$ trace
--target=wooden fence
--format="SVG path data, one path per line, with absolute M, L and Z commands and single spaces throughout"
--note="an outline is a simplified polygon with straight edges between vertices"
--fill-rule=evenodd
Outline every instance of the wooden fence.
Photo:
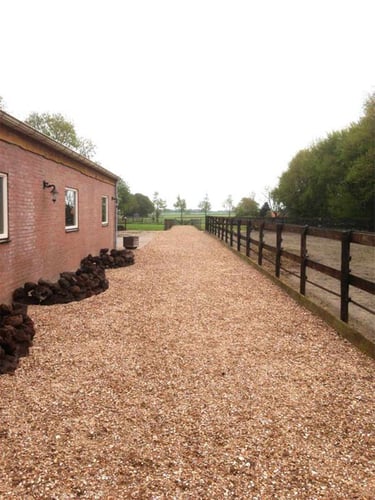
M 205 227 L 205 218 L 203 217 L 192 217 L 188 218 L 186 217 L 181 220 L 180 218 L 176 218 L 172 219 L 166 218 L 164 220 L 164 229 L 167 230 L 174 226 L 175 225 L 192 225 L 201 230 Z
M 351 244 L 353 243 L 370 247 L 375 247 L 375 233 L 367 233 L 356 231 L 345 231 L 306 226 L 288 224 L 275 222 L 266 222 L 259 219 L 208 216 L 206 220 L 206 230 L 247 256 L 256 256 L 258 265 L 263 266 L 265 258 L 273 266 L 275 277 L 280 278 L 281 269 L 299 278 L 299 291 L 302 295 L 306 295 L 306 283 L 309 283 L 330 293 L 340 298 L 340 319 L 348 324 L 349 317 L 349 305 L 351 302 L 374 316 L 375 312 L 372 308 L 353 300 L 349 293 L 350 286 L 356 288 L 373 295 L 375 294 L 375 282 L 353 274 L 350 267 L 351 257 Z M 340 242 L 341 250 L 341 259 L 336 268 L 311 259 L 308 254 L 307 241 L 308 236 L 323 238 Z M 340 285 L 340 292 L 338 293 L 323 286 L 319 283 L 310 281 L 307 277 L 307 267 L 339 281 Z M 283 249 L 283 237 L 287 233 L 293 233 L 299 235 L 299 254 Z M 265 242 L 265 233 L 270 231 L 275 234 L 275 244 L 273 245 Z M 288 262 L 297 265 L 297 272 L 287 268 Z

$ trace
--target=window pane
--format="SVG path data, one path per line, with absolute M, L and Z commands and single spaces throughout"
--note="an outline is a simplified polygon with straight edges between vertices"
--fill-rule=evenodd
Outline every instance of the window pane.
M 4 232 L 4 211 L 5 213 L 4 206 L 5 201 L 4 192 L 4 178 L 2 177 L 0 177 L 0 234 L 3 234 Z
M 76 226 L 77 224 L 77 195 L 76 191 L 69 189 L 65 190 L 65 224 L 67 227 Z
M 102 198 L 102 223 L 107 223 L 108 221 L 108 208 L 107 210 L 108 204 L 108 197 L 104 196 Z

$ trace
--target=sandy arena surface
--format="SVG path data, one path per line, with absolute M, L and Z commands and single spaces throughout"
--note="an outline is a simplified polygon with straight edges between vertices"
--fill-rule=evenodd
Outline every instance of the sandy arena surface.
M 374 362 L 337 335 L 321 320 L 294 302 L 289 296 L 213 238 L 187 225 L 155 234 L 148 243 L 135 251 L 135 266 L 107 271 L 111 287 L 104 293 L 81 302 L 47 307 L 28 307 L 37 329 L 33 347 L 14 375 L 0 376 L 0 499 L 226 499 L 375 499 L 375 447 Z

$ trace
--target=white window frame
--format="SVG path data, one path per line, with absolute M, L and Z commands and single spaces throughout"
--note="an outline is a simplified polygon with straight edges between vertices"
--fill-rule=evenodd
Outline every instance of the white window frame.
M 2 203 L 1 209 L 2 223 L 2 230 L 0 233 L 0 239 L 8 239 L 9 234 L 8 233 L 8 176 L 4 173 L 0 173 L 0 178 L 2 179 L 1 198 L 0 203 Z
M 105 226 L 109 224 L 109 198 L 107 195 L 103 195 L 101 198 L 101 220 L 102 226 Z M 103 213 L 103 202 L 105 202 L 105 213 Z M 103 220 L 103 216 L 104 214 L 104 218 Z
M 65 230 L 68 231 L 73 231 L 78 229 L 78 213 L 79 215 L 78 206 L 79 208 L 78 199 L 78 190 L 73 188 L 67 187 L 65 189 L 65 211 L 67 208 L 67 202 L 66 204 L 67 197 L 67 193 L 70 192 L 74 193 L 74 200 L 75 204 L 74 205 L 73 224 L 67 225 L 66 220 L 66 211 L 65 214 Z

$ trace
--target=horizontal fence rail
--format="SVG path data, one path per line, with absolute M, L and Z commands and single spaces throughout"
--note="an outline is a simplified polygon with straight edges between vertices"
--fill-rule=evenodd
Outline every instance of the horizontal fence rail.
M 207 216 L 206 221 L 206 230 L 251 259 L 255 256 L 259 266 L 263 266 L 265 261 L 274 267 L 275 277 L 280 278 L 281 270 L 293 275 L 299 280 L 299 291 L 302 295 L 306 295 L 306 284 L 308 283 L 340 298 L 340 319 L 348 324 L 349 318 L 349 304 L 352 303 L 373 315 L 375 314 L 374 310 L 350 298 L 350 286 L 372 295 L 375 295 L 375 282 L 353 274 L 350 267 L 351 257 L 351 247 L 353 243 L 370 247 L 375 247 L 375 233 L 367 233 L 356 231 L 344 231 L 340 230 L 297 225 L 277 222 L 267 222 L 261 219 Z M 308 236 L 323 238 L 339 242 L 341 254 L 337 268 L 309 258 L 307 240 Z M 339 293 L 327 288 L 320 283 L 310 281 L 307 276 L 307 268 L 312 269 L 339 281 Z M 283 248 L 283 236 L 287 233 L 293 233 L 299 236 L 299 248 L 297 253 Z M 274 245 L 265 242 L 265 232 L 275 232 Z M 286 267 L 288 262 L 297 265 L 297 272 Z
M 201 230 L 204 229 L 205 223 L 205 218 L 203 217 L 192 217 L 188 218 L 176 218 L 172 219 L 166 218 L 164 220 L 164 229 L 167 230 L 176 225 L 192 225 Z

